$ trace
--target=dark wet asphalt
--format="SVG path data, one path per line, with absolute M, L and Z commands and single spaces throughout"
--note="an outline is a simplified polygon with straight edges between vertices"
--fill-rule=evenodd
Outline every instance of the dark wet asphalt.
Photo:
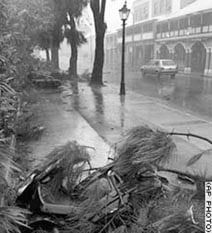
M 125 71 L 125 81 L 126 89 L 149 96 L 158 98 L 166 101 L 170 105 L 186 111 L 193 112 L 200 116 L 204 116 L 210 119 L 212 116 L 212 77 L 204 77 L 198 74 L 178 74 L 173 80 L 168 76 L 161 76 L 159 79 L 155 76 L 150 75 L 143 77 L 140 72 L 131 72 Z M 116 71 L 104 72 L 104 81 L 109 83 L 113 82 L 119 85 L 121 77 L 120 73 Z

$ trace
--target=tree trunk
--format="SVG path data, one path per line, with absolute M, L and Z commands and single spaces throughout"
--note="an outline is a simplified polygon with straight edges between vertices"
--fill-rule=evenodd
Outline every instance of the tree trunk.
M 56 46 L 52 46 L 51 49 L 51 58 L 52 66 L 54 70 L 59 70 L 59 48 Z
M 50 62 L 50 58 L 49 49 L 46 48 L 45 50 L 46 54 L 46 61 L 49 62 Z
M 71 55 L 69 63 L 69 72 L 72 88 L 74 93 L 77 94 L 78 94 L 78 81 L 77 68 L 78 50 L 76 40 L 76 26 L 74 18 L 70 17 L 70 21 L 71 31 L 70 35 L 71 35 L 69 42 L 70 40 L 71 50 Z
M 106 29 L 106 25 L 104 21 L 104 17 L 105 11 L 106 0 L 91 0 L 90 3 L 91 9 L 93 13 L 95 25 L 96 39 L 95 55 L 93 69 L 92 71 L 91 84 L 103 85 L 103 75 L 104 55 L 104 37 Z M 100 3 L 101 1 L 101 5 Z
M 77 76 L 77 64 L 78 52 L 76 43 L 74 43 L 74 39 L 73 41 L 72 39 L 70 44 L 71 46 L 71 55 L 69 63 L 69 72 L 72 76 L 73 75 Z
M 71 55 L 69 63 L 69 73 L 72 87 L 73 91 L 74 94 L 78 94 L 78 81 L 77 68 L 77 64 L 78 52 L 77 47 L 73 40 L 71 40 Z
M 104 36 L 105 32 L 104 31 L 102 32 L 97 34 L 96 37 L 96 42 L 95 55 L 93 68 L 92 73 L 91 82 L 92 84 L 103 85 L 103 74 L 104 56 Z
M 71 33 L 72 37 L 70 38 L 71 52 L 71 56 L 69 62 L 69 72 L 71 84 L 73 91 L 74 94 L 78 94 L 78 81 L 77 68 L 77 64 L 78 52 L 77 45 L 76 45 L 74 36 L 75 34 L 75 24 L 71 26 L 73 29 Z M 74 22 L 73 20 L 72 24 Z

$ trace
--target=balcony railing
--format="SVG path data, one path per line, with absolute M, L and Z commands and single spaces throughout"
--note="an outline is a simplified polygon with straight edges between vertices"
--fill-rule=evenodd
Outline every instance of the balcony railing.
M 202 35 L 202 33 L 206 34 L 208 33 L 212 33 L 212 25 L 207 25 L 209 26 L 192 27 L 190 27 L 183 29 L 182 29 L 171 31 L 156 33 L 156 39 L 167 39 L 171 38 L 188 36 L 197 35 Z

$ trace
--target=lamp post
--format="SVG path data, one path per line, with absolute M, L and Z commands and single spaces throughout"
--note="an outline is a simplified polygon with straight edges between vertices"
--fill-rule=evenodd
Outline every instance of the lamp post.
M 127 8 L 127 5 L 126 0 L 123 6 L 119 11 L 120 17 L 122 21 L 122 25 L 123 29 L 122 34 L 122 52 L 121 69 L 121 76 L 120 91 L 120 95 L 124 95 L 126 94 L 125 89 L 125 79 L 124 75 L 125 59 L 125 29 L 126 21 L 128 18 L 130 11 L 131 10 Z

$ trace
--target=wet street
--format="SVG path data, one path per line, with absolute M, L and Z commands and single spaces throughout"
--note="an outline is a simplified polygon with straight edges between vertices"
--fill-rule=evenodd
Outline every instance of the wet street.
M 134 92 L 153 97 L 166 101 L 167 104 L 178 109 L 194 113 L 196 115 L 203 117 L 210 120 L 212 116 L 212 77 L 204 77 L 197 74 L 177 74 L 174 80 L 167 76 L 161 76 L 159 80 L 156 76 L 147 75 L 144 78 L 140 72 L 125 72 L 125 80 L 126 90 L 133 90 Z M 105 84 L 112 82 L 118 84 L 120 83 L 121 76 L 119 72 L 112 71 L 110 72 L 105 72 L 104 77 Z

